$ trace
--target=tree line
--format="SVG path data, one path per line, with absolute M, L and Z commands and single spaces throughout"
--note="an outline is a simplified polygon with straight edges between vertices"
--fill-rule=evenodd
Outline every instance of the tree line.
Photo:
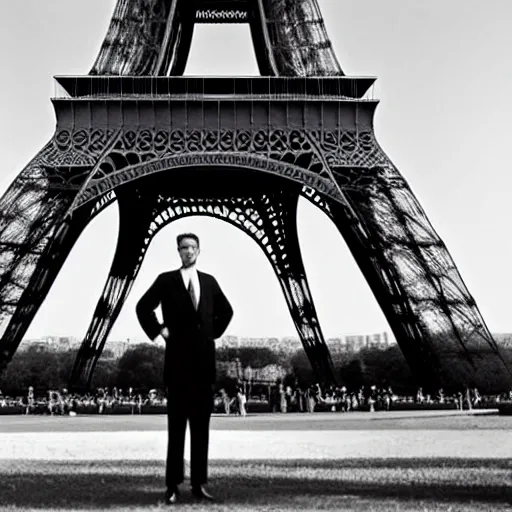
M 365 349 L 356 353 L 332 354 L 333 363 L 339 384 L 351 389 L 358 389 L 363 386 L 391 387 L 396 394 L 414 394 L 418 387 L 418 383 L 405 360 L 398 346 L 393 346 L 386 349 Z M 0 389 L 4 395 L 17 396 L 25 394 L 29 386 L 33 386 L 37 395 L 45 394 L 48 389 L 62 389 L 68 386 L 69 377 L 76 357 L 76 351 L 59 352 L 45 351 L 30 346 L 26 351 L 16 353 L 13 359 L 0 377 Z M 155 345 L 143 344 L 130 348 L 121 358 L 103 357 L 98 361 L 92 380 L 91 388 L 106 387 L 127 390 L 131 388 L 145 392 L 152 388 L 162 389 L 164 349 Z M 226 373 L 226 365 L 221 364 L 236 361 L 242 369 L 247 367 L 260 368 L 270 365 L 281 365 L 286 371 L 285 383 L 294 384 L 297 380 L 305 386 L 315 383 L 316 379 L 304 351 L 300 349 L 292 355 L 273 351 L 268 348 L 217 348 L 218 369 L 217 374 L 217 387 L 231 387 L 233 378 Z M 503 349 L 502 352 L 512 368 L 512 349 Z M 487 369 L 492 374 L 492 366 Z

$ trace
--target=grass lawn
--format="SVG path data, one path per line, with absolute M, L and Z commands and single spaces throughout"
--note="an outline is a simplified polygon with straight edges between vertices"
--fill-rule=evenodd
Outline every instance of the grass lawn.
M 187 481 L 182 487 L 182 503 L 176 506 L 179 510 L 244 511 L 256 510 L 263 511 L 327 510 L 352 511 L 491 511 L 512 509 L 512 460 L 465 459 L 353 459 L 340 461 L 326 460 L 291 460 L 244 461 L 234 460 L 210 461 L 210 490 L 222 501 L 212 506 L 204 507 L 194 502 L 190 494 Z M 164 464 L 160 461 L 139 461 L 49 462 L 26 460 L 0 460 L 0 510 L 155 510 L 167 508 L 158 503 L 163 493 Z

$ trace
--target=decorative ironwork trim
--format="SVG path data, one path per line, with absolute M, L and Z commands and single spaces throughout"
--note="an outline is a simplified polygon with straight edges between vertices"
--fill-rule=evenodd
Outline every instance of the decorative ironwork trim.
M 74 210 L 95 198 L 120 185 L 144 176 L 174 168 L 222 166 L 220 167 L 233 167 L 261 171 L 280 176 L 310 187 L 340 203 L 345 203 L 340 195 L 337 187 L 330 181 L 300 167 L 290 164 L 272 160 L 261 156 L 247 154 L 243 155 L 229 152 L 211 152 L 202 154 L 190 154 L 176 155 L 139 164 L 125 168 L 117 172 L 90 182 L 88 188 L 83 190 L 76 198 L 73 205 Z
M 245 23 L 249 20 L 247 11 L 240 9 L 199 9 L 196 14 L 196 23 Z

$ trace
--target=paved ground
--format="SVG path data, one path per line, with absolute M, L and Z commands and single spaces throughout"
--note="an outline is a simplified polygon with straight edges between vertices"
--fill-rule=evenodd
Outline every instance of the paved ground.
M 332 413 L 296 414 L 255 414 L 244 417 L 219 415 L 213 415 L 211 423 L 211 430 L 228 431 L 248 430 L 255 431 L 303 431 L 348 430 L 472 430 L 480 429 L 491 430 L 512 429 L 512 416 L 499 416 L 495 409 L 468 412 L 455 410 L 441 411 L 409 411 Z M 71 417 L 30 416 L 17 415 L 13 416 L 0 416 L 0 433 L 27 432 L 93 432 L 152 431 L 166 431 L 167 419 L 165 415 L 109 415 L 101 416 L 95 415 Z
M 244 417 L 213 417 L 209 459 L 216 460 L 306 459 L 389 458 L 395 459 L 424 458 L 512 459 L 512 417 L 485 414 L 473 414 L 455 411 L 383 413 L 317 414 L 310 415 L 290 414 L 259 415 Z M 0 459 L 65 460 L 163 460 L 166 452 L 166 416 L 87 416 L 79 417 L 0 416 L 0 443 L 2 447 Z

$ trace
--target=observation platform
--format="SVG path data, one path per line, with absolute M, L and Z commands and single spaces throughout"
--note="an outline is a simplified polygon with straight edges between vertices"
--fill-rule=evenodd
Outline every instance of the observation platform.
M 181 76 L 177 77 L 127 76 L 91 76 L 56 76 L 56 98 L 90 98 L 113 97 L 147 99 L 159 97 L 180 97 L 188 99 L 200 98 L 205 99 L 211 98 L 218 99 L 226 98 L 237 99 L 279 99 L 302 98 L 310 100 L 336 100 L 349 99 L 362 100 L 376 81 L 376 77 L 348 77 L 344 76 L 322 77 L 221 77 Z
M 122 127 L 170 128 L 221 129 L 253 129 L 283 128 L 347 130 L 366 129 L 371 131 L 374 111 L 379 101 L 364 97 L 377 78 L 371 77 L 202 77 L 59 76 L 55 78 L 57 85 L 56 96 L 52 100 L 56 114 L 58 129 L 104 127 L 116 129 Z
M 376 77 L 347 77 L 343 76 L 323 77 L 201 77 L 189 76 L 171 77 L 93 76 L 56 76 L 56 94 L 52 101 L 57 116 L 57 130 L 105 128 L 110 129 L 160 129 L 241 130 L 300 129 L 346 131 L 372 131 L 374 112 L 378 101 L 365 96 L 375 81 Z

